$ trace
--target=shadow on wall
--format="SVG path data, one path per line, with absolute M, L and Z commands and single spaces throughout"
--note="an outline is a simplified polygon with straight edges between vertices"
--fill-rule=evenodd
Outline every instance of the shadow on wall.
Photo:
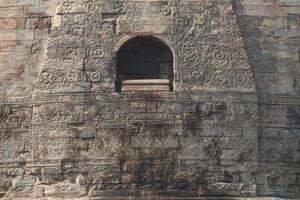
M 257 88 L 260 95 L 275 94 L 296 95 L 300 95 L 300 88 L 298 64 L 299 58 L 299 53 L 298 51 L 299 43 L 294 33 L 297 32 L 297 28 L 292 27 L 300 27 L 300 22 L 297 15 L 288 14 L 284 7 L 284 5 L 274 1 L 270 1 L 270 3 L 265 5 L 247 6 L 247 3 L 237 0 L 233 2 L 235 9 L 238 23 L 243 37 L 244 43 L 251 67 L 252 67 Z

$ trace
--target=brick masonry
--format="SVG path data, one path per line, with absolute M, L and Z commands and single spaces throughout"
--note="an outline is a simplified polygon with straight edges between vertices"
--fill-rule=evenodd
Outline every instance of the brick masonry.
M 235 4 L 235 10 L 251 66 L 254 73 L 256 85 L 258 91 L 259 111 L 259 172 L 256 176 L 258 196 L 274 196 L 290 198 L 300 198 L 300 94 L 300 0 L 237 0 Z M 30 96 L 33 92 L 36 79 L 42 65 L 44 50 L 47 43 L 52 25 L 56 23 L 54 17 L 57 7 L 57 0 L 0 0 L 0 95 L 5 103 L 8 98 Z
M 50 32 L 53 16 L 55 13 L 57 2 L 52 0 L 34 0 L 22 1 L 0 0 L 0 54 L 1 84 L 0 83 L 1 96 L 23 96 L 31 93 L 33 89 L 33 85 L 36 78 L 41 60 L 44 47 Z

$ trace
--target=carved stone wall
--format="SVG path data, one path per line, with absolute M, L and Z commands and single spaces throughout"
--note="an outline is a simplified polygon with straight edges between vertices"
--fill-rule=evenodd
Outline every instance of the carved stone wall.
M 51 22 L 51 35 L 46 34 L 47 42 L 40 40 L 27 42 L 40 45 L 36 50 L 33 45 L 24 65 L 31 69 L 36 68 L 39 73 L 20 73 L 17 85 L 12 79 L 5 81 L 0 113 L 1 130 L 0 163 L 0 197 L 13 198 L 82 198 L 144 197 L 199 198 L 205 196 L 214 196 L 256 197 L 260 196 L 299 197 L 299 150 L 298 117 L 297 78 L 293 82 L 294 91 L 288 87 L 290 79 L 277 74 L 282 82 L 273 79 L 274 72 L 259 71 L 274 59 L 265 55 L 263 49 L 274 38 L 274 45 L 289 43 L 291 38 L 277 42 L 276 34 L 282 35 L 286 27 L 277 27 L 273 30 L 271 25 L 290 18 L 297 30 L 297 11 L 284 7 L 298 4 L 283 1 L 271 10 L 279 16 L 280 12 L 294 12 L 286 17 L 257 17 L 260 5 L 246 1 L 232 2 L 228 0 L 180 1 L 143 1 L 79 0 L 75 1 L 61 0 L 57 4 L 53 1 L 48 2 L 49 8 L 55 8 L 57 12 L 40 14 L 23 19 L 36 21 L 37 25 L 31 28 L 34 32 L 48 30 L 49 26 L 42 28 L 43 20 Z M 116 65 L 116 53 L 125 42 L 138 35 L 153 35 L 170 47 L 174 55 L 174 92 L 165 93 L 141 92 L 115 93 Z M 291 51 L 276 51 L 278 57 L 287 62 L 296 62 Z M 47 1 L 31 1 L 39 6 L 24 6 L 25 10 L 32 7 L 39 10 Z M 265 35 L 268 31 L 271 37 L 264 40 L 254 34 Z M 264 6 L 277 5 L 274 1 L 264 1 Z M 276 86 L 278 93 L 294 95 L 289 97 L 276 95 Z M 299 72 L 295 67 L 294 77 Z M 243 37 L 248 54 L 244 48 Z M 281 66 L 279 62 L 272 66 Z

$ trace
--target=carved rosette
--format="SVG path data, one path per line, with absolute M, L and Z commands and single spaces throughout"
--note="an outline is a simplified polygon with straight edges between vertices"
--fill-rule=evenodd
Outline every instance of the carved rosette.
M 55 18 L 60 22 L 52 31 L 37 80 L 33 99 L 18 106 L 18 102 L 0 105 L 0 158 L 9 163 L 14 160 L 12 169 L 0 171 L 0 197 L 5 196 L 12 198 L 17 194 L 22 198 L 106 198 L 105 194 L 112 198 L 119 193 L 132 197 L 150 193 L 153 197 L 160 196 L 178 197 L 184 193 L 188 198 L 203 195 L 218 195 L 241 196 L 245 190 L 253 192 L 256 185 L 252 181 L 258 173 L 253 163 L 257 162 L 257 102 L 252 74 L 243 45 L 232 5 L 227 1 L 202 0 L 198 1 L 132 1 L 110 0 L 60 0 Z M 148 92 L 115 93 L 117 47 L 133 35 L 152 35 L 159 38 L 170 46 L 174 54 L 174 93 Z M 6 148 L 15 151 L 13 155 L 8 154 Z

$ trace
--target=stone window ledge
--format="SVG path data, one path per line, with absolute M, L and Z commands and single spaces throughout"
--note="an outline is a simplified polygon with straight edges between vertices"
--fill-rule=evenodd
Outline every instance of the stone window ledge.
M 170 81 L 167 79 L 138 79 L 134 80 L 126 80 L 122 81 L 122 92 L 141 91 L 145 91 L 164 92 L 170 92 Z

